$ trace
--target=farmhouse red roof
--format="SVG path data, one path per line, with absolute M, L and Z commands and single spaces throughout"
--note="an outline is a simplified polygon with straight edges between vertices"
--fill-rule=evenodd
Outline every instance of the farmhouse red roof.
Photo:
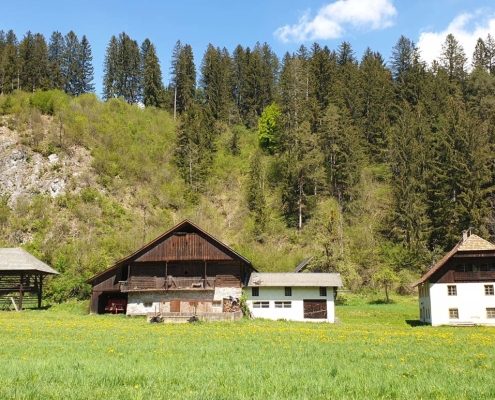
M 427 280 L 437 271 L 454 255 L 459 252 L 480 251 L 495 251 L 495 245 L 480 237 L 474 234 L 472 234 L 464 240 L 462 240 L 448 253 L 434 266 L 425 274 L 421 278 L 421 279 L 414 283 L 413 286 L 417 286 Z

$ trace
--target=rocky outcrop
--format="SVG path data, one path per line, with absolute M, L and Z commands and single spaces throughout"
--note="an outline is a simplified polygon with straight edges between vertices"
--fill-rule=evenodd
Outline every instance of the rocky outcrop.
M 70 148 L 70 156 L 63 153 L 46 156 L 36 152 L 21 144 L 17 133 L 5 127 L 0 127 L 0 196 L 9 195 L 9 205 L 14 206 L 19 197 L 31 197 L 38 194 L 56 197 L 66 193 L 70 182 L 73 192 L 78 192 L 80 188 L 94 182 L 94 178 L 91 168 L 91 156 L 85 148 Z

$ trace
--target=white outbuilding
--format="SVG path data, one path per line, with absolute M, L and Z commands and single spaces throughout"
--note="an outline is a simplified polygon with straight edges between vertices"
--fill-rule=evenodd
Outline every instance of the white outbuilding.
M 245 290 L 248 296 L 247 303 L 252 314 L 256 318 L 263 318 L 275 320 L 282 319 L 297 321 L 330 322 L 335 322 L 334 300 L 337 294 L 337 288 L 343 286 L 340 274 L 336 273 L 266 273 L 252 272 Z
M 419 299 L 419 314 L 421 322 L 429 323 L 434 326 L 443 325 L 495 325 L 495 245 L 476 235 L 464 232 L 463 237 L 459 243 L 435 265 L 418 281 L 413 285 L 418 287 Z

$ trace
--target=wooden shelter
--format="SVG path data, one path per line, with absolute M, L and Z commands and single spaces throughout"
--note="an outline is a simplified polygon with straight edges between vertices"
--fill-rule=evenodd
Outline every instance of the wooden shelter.
M 122 311 L 129 315 L 145 315 L 151 311 L 186 313 L 201 312 L 210 313 L 221 307 L 218 302 L 226 296 L 239 296 L 248 273 L 254 270 L 251 262 L 188 220 L 185 220 L 132 254 L 117 262 L 114 266 L 87 280 L 92 286 L 90 313 L 118 312 Z
M 26 293 L 33 293 L 37 295 L 37 304 L 39 309 L 41 307 L 43 280 L 48 275 L 58 275 L 58 272 L 29 253 L 21 248 L 0 248 L 0 297 L 3 302 L 9 301 L 13 295 L 18 296 L 18 304 L 17 308 L 21 311 L 23 304 L 23 298 Z

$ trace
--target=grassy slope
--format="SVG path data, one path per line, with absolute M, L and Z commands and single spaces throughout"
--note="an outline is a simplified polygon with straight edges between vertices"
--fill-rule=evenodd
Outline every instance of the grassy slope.
M 416 319 L 417 313 L 415 298 L 396 298 L 394 305 L 368 304 L 366 299 L 349 299 L 348 305 L 336 307 L 341 324 L 325 324 L 277 322 L 258 320 L 235 323 L 217 323 L 170 325 L 149 325 L 141 318 L 128 318 L 121 316 L 87 316 L 69 304 L 45 311 L 0 312 L 0 362 L 2 366 L 0 398 L 19 399 L 78 399 L 97 398 L 120 399 L 153 399 L 166 398 L 189 399 L 252 399 L 405 398 L 442 399 L 495 398 L 495 390 L 493 385 L 495 332 L 492 328 L 469 327 L 465 328 L 410 326 L 407 321 Z
M 45 156 L 56 152 L 62 159 L 72 157 L 73 146 L 81 146 L 89 150 L 92 156 L 91 173 L 82 173 L 78 176 L 67 176 L 67 194 L 55 199 L 45 196 L 32 196 L 17 203 L 12 210 L 0 209 L 0 245 L 17 247 L 19 235 L 30 239 L 25 248 L 64 274 L 48 285 L 46 294 L 57 302 L 70 297 L 85 298 L 90 288 L 82 282 L 87 278 L 111 265 L 115 261 L 132 252 L 183 219 L 189 218 L 211 233 L 249 258 L 258 269 L 264 271 L 290 271 L 303 259 L 323 249 L 315 238 L 320 218 L 315 218 L 301 233 L 286 227 L 280 214 L 280 195 L 275 187 L 267 187 L 269 222 L 263 243 L 255 242 L 252 233 L 252 222 L 245 201 L 246 182 L 249 169 L 249 157 L 257 145 L 256 133 L 241 127 L 224 127 L 220 130 L 214 163 L 204 192 L 194 204 L 188 202 L 184 184 L 173 161 L 175 149 L 175 123 L 167 112 L 151 108 L 142 110 L 117 100 L 103 103 L 91 94 L 72 99 L 59 92 L 42 92 L 32 95 L 20 92 L 12 96 L 0 96 L 0 110 L 4 115 L 0 122 L 18 134 L 24 150 L 28 152 L 39 152 Z M 238 130 L 240 155 L 233 155 L 229 150 L 234 128 Z M 42 116 L 40 110 L 49 111 L 53 116 Z

